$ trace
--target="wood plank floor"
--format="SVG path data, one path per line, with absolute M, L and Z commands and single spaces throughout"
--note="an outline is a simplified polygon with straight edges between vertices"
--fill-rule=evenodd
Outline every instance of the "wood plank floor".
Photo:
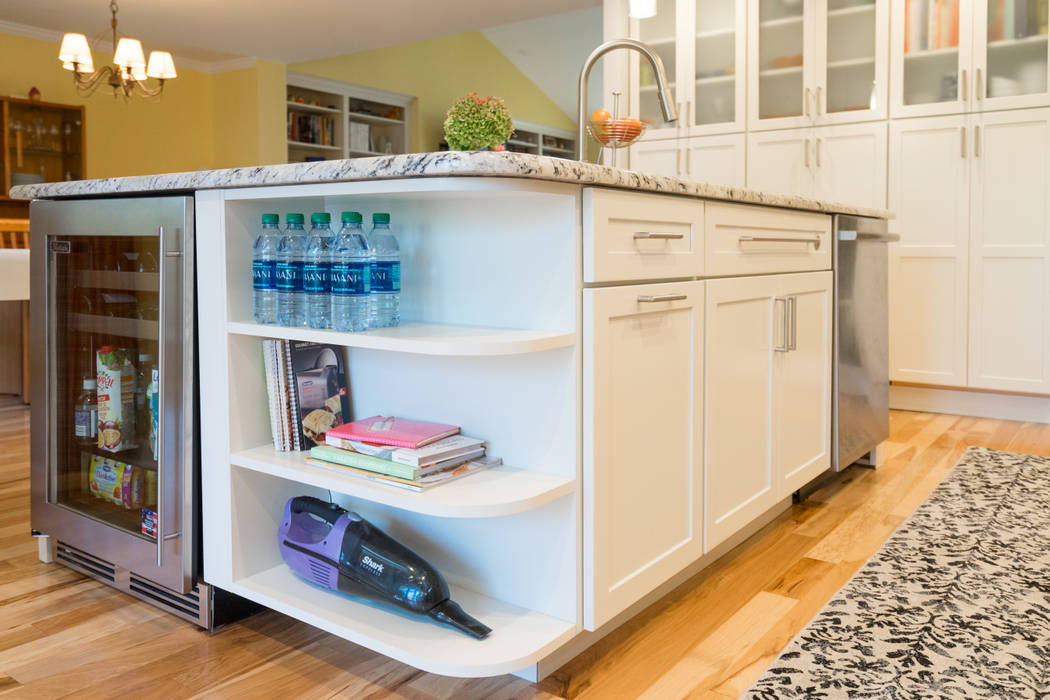
M 879 471 L 854 468 L 836 478 L 658 603 L 536 686 L 511 676 L 477 680 L 451 679 L 418 671 L 273 612 L 263 612 L 212 635 L 60 566 L 39 564 L 29 530 L 29 411 L 16 400 L 0 399 L 0 590 L 0 695 L 35 698 L 136 696 L 142 698 L 224 697 L 343 698 L 734 698 L 748 686 L 815 613 L 944 477 L 969 445 L 1036 454 L 1050 454 L 1050 425 L 893 411 L 886 463 Z

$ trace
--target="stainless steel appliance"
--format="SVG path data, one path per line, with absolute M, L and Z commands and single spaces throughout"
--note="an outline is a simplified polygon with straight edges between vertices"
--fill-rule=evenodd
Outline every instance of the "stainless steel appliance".
M 35 202 L 31 203 L 31 331 L 34 349 L 31 439 L 31 524 L 36 534 L 48 538 L 42 554 L 208 628 L 216 622 L 212 615 L 215 591 L 200 582 L 199 505 L 199 453 L 195 410 L 194 211 L 192 196 Z M 95 381 L 97 400 L 92 413 L 89 388 Z M 149 407 L 156 391 L 155 410 Z
M 840 471 L 876 449 L 889 435 L 888 320 L 888 243 L 900 239 L 896 234 L 888 234 L 886 220 L 839 215 L 835 219 L 833 262 L 835 286 L 834 325 L 835 330 L 833 380 L 833 433 L 832 457 L 835 470 Z

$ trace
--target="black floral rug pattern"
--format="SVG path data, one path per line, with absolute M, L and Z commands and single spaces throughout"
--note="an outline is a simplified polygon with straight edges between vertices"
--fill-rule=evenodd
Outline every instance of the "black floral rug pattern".
M 742 696 L 754 699 L 795 698 L 1003 698 L 1050 698 L 1050 459 L 972 447 L 928 498 L 781 653 L 761 678 Z

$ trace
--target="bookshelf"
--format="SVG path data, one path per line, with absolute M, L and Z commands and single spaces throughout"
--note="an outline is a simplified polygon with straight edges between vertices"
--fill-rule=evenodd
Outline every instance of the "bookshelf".
M 514 120 L 514 132 L 505 144 L 508 151 L 527 153 L 570 159 L 575 159 L 576 135 L 570 131 L 519 120 Z
M 303 74 L 288 73 L 286 99 L 288 163 L 406 153 L 411 149 L 410 127 L 412 96 Z

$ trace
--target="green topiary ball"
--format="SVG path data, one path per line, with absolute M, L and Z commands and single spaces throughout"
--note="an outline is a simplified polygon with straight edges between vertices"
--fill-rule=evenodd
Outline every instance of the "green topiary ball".
M 502 99 L 494 97 L 481 98 L 475 93 L 470 93 L 457 100 L 449 109 L 444 124 L 444 134 L 451 150 L 479 150 L 487 148 L 493 149 L 502 144 L 510 137 L 513 131 L 513 123 L 510 113 Z

